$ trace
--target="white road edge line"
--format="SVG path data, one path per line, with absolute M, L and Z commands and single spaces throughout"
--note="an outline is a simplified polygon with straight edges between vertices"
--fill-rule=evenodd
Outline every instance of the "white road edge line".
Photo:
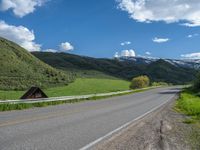
M 113 134 L 116 133 L 121 130 L 127 127 L 136 121 L 144 117 L 149 114 L 158 109 L 162 106 L 164 105 L 173 99 L 175 96 L 171 99 L 170 99 L 154 108 L 142 115 L 127 123 L 114 130 L 110 132 L 104 136 L 101 137 L 85 146 L 79 149 L 80 150 L 87 150 L 98 143 L 106 138 L 107 138 Z

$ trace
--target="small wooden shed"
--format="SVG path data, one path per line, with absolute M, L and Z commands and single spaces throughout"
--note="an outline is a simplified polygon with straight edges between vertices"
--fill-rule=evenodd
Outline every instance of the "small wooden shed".
M 44 98 L 48 98 L 48 96 L 38 87 L 32 87 L 19 99 L 33 99 Z

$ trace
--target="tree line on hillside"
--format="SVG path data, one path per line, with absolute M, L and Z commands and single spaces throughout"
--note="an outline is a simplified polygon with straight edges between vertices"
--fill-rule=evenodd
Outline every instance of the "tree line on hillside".
M 191 82 L 195 77 L 197 70 L 189 68 L 178 67 L 171 64 L 161 59 L 155 62 L 148 64 L 136 64 L 135 62 L 131 61 L 122 61 L 114 59 L 104 59 L 94 58 L 63 53 L 49 53 L 35 52 L 32 54 L 46 63 L 58 69 L 60 69 L 68 72 L 72 72 L 76 75 L 77 71 L 80 75 L 81 72 L 94 71 L 96 71 L 101 72 L 108 75 L 113 76 L 127 80 L 131 80 L 134 77 L 136 77 L 143 74 L 148 76 L 152 81 L 153 82 L 165 82 L 175 84 L 183 84 Z M 97 76 L 94 73 L 93 77 Z M 89 75 L 92 76 L 92 74 Z

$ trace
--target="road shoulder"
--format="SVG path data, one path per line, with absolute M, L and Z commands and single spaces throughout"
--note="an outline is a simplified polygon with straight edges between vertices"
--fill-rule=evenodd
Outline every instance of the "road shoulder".
M 183 123 L 183 121 L 187 117 L 174 111 L 175 100 L 173 100 L 152 113 L 146 116 L 142 119 L 133 124 L 119 133 L 115 134 L 110 138 L 103 141 L 97 144 L 94 149 L 101 150 L 105 149 L 114 150 L 155 150 L 182 150 L 182 149 L 186 150 L 190 150 L 191 148 L 188 138 L 189 133 L 191 133 L 193 129 L 190 125 Z

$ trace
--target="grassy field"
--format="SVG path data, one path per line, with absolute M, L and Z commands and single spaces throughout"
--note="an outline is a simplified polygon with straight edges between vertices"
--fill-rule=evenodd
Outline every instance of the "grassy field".
M 8 100 L 18 99 L 26 92 L 24 91 L 4 91 L 0 90 L 0 100 L 7 100 L 10 99 Z
M 129 89 L 130 82 L 122 80 L 106 79 L 101 79 L 89 78 L 91 79 L 83 78 L 79 78 L 74 82 L 68 85 L 69 86 L 58 87 L 46 89 L 44 90 L 46 94 L 50 97 L 68 96 L 73 95 L 81 95 L 88 94 L 101 93 L 118 91 L 127 90 Z M 0 99 L 4 100 L 9 99 L 18 99 L 22 96 L 25 91 L 0 91 Z
M 181 93 L 180 98 L 177 102 L 176 106 L 178 109 L 180 111 L 186 114 L 187 115 L 191 116 L 192 118 L 199 121 L 200 119 L 200 96 L 188 90 L 186 90 Z

